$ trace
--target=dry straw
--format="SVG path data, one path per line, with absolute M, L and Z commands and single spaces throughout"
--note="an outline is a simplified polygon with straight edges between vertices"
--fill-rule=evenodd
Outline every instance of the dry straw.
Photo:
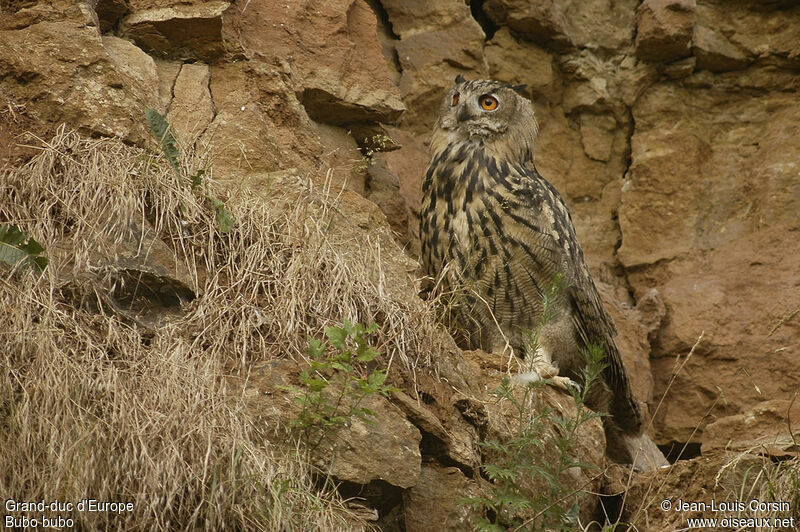
M 0 223 L 15 223 L 43 244 L 52 263 L 44 274 L 0 271 L 0 361 L 5 369 L 0 377 L 0 494 L 16 501 L 132 501 L 134 510 L 117 515 L 106 512 L 61 513 L 87 529 L 351 529 L 363 526 L 329 485 L 322 486 L 296 451 L 269 442 L 274 427 L 260 426 L 245 409 L 244 400 L 228 390 L 226 375 L 245 374 L 251 362 L 289 356 L 301 363 L 307 338 L 344 319 L 379 322 L 378 348 L 406 373 L 428 363 L 439 336 L 427 305 L 397 288 L 382 267 L 387 240 L 341 222 L 335 198 L 299 178 L 292 194 L 267 190 L 267 196 L 243 193 L 227 199 L 237 226 L 230 234 L 220 234 L 208 205 L 157 156 L 114 140 L 89 140 L 61 129 L 26 166 L 0 171 Z M 148 226 L 177 258 L 173 271 L 198 296 L 176 313 L 151 322 L 112 311 L 107 294 L 126 248 Z M 156 248 L 137 250 L 145 256 Z M 153 246 L 140 238 L 139 247 Z

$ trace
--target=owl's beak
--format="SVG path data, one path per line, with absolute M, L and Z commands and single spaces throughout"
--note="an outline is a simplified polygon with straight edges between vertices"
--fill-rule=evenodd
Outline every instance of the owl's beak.
M 470 112 L 468 107 L 466 104 L 462 104 L 458 109 L 456 117 L 458 122 L 464 122 L 470 120 L 474 118 Z

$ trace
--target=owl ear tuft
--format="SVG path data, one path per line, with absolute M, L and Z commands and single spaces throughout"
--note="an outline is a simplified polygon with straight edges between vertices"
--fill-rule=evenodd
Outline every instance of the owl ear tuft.
M 516 92 L 520 94 L 527 88 L 527 84 L 521 84 L 519 85 L 512 85 L 510 88 Z
M 455 83 L 458 84 L 464 83 L 466 81 L 462 74 L 458 74 L 455 79 Z

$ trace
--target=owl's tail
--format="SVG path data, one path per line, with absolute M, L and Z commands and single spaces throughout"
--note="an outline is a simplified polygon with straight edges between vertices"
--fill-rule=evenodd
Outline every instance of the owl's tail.
M 634 394 L 626 371 L 621 371 L 614 371 L 604 374 L 613 393 L 609 407 L 612 427 L 606 427 L 606 433 L 610 455 L 619 461 L 632 464 L 635 470 L 642 471 L 670 465 L 662 452 L 644 431 L 644 417 L 641 406 Z M 615 351 L 616 360 L 621 360 L 619 353 Z M 616 345 L 611 345 L 610 349 L 616 350 Z
M 622 439 L 628 455 L 630 457 L 629 461 L 636 471 L 644 471 L 661 467 L 669 466 L 669 463 L 661 451 L 650 438 L 647 434 L 643 433 L 635 436 L 631 435 L 623 435 Z
M 626 434 L 636 435 L 642 433 L 644 422 L 644 417 L 640 405 L 635 396 L 626 371 L 624 367 L 619 367 L 615 362 L 621 363 L 621 357 L 613 341 L 605 347 L 606 351 L 606 359 L 613 362 L 607 365 L 604 371 L 604 376 L 607 384 L 611 391 L 612 395 L 609 407 L 609 412 L 613 417 L 614 422 L 621 431 Z
M 623 433 L 633 435 L 642 433 L 644 422 L 644 417 L 639 403 L 635 397 L 626 375 L 623 375 L 622 382 L 618 382 L 611 386 L 613 394 L 609 409 L 616 425 L 620 428 Z

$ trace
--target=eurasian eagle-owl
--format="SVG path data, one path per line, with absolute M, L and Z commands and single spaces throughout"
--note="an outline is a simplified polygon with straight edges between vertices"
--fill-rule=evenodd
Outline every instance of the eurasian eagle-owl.
M 612 420 L 605 423 L 610 455 L 619 461 L 633 462 L 640 453 L 656 456 L 638 464 L 643 467 L 663 464 L 663 456 L 642 433 L 643 418 L 614 340 L 617 332 L 611 317 L 604 308 L 583 257 L 567 207 L 556 189 L 537 172 L 534 162 L 534 146 L 538 128 L 531 102 L 519 94 L 522 87 L 486 80 L 467 81 L 460 75 L 443 101 L 431 141 L 431 160 L 424 180 L 420 230 L 422 261 L 426 272 L 454 294 L 456 317 L 450 325 L 465 347 L 499 353 L 510 347 L 519 355 L 525 355 L 528 332 L 540 326 L 543 310 L 543 297 L 558 279 L 564 287 L 556 292 L 549 319 L 541 326 L 531 377 L 550 378 L 563 387 L 579 379 L 586 360 L 582 352 L 592 343 L 605 351 L 605 369 L 590 396 L 590 407 L 610 412 Z

